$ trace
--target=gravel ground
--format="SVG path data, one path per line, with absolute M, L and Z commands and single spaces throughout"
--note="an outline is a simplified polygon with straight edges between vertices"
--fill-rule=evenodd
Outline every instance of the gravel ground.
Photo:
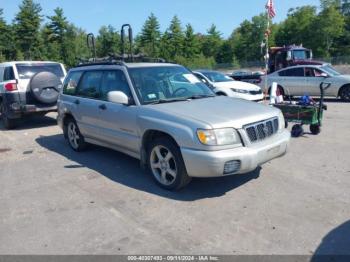
M 99 147 L 92 146 L 87 152 L 75 153 L 67 145 L 60 129 L 56 126 L 54 114 L 41 118 L 30 118 L 16 130 L 6 131 L 0 126 L 0 254 L 265 254 L 297 254 L 301 255 L 324 254 L 350 254 L 350 105 L 332 100 L 328 102 L 329 109 L 325 115 L 323 131 L 319 136 L 308 135 L 291 141 L 289 154 L 266 164 L 261 168 L 249 174 L 215 179 L 194 179 L 187 188 L 179 192 L 167 192 L 157 187 L 148 173 L 141 170 L 138 161 L 123 154 Z

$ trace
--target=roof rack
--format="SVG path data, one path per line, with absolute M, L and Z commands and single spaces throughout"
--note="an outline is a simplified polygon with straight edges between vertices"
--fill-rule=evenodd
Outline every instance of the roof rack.
M 128 66 L 124 63 L 142 62 L 155 63 L 166 63 L 167 61 L 161 58 L 155 58 L 149 57 L 144 54 L 133 54 L 133 36 L 132 29 L 130 24 L 123 24 L 121 30 L 121 44 L 122 42 L 121 51 L 122 55 L 110 53 L 107 57 L 97 58 L 96 53 L 96 42 L 95 37 L 93 33 L 89 33 L 87 36 L 87 45 L 91 52 L 92 58 L 88 59 L 79 59 L 78 67 L 98 65 L 117 65 Z M 125 53 L 125 43 L 126 45 L 125 36 L 125 28 L 128 28 L 128 33 L 129 53 Z

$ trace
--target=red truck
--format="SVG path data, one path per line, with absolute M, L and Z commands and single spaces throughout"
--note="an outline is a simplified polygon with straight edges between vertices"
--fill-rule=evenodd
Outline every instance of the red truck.
M 272 73 L 286 67 L 298 65 L 321 65 L 325 63 L 323 62 L 313 60 L 312 50 L 305 48 L 301 46 L 292 45 L 290 46 L 278 47 L 274 47 L 270 48 L 269 55 L 269 73 Z

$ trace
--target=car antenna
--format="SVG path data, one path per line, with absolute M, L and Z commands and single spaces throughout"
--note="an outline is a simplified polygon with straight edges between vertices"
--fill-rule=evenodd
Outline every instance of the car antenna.
M 129 45 L 129 57 L 132 63 L 133 61 L 133 35 L 132 28 L 130 24 L 123 24 L 121 30 L 121 38 L 122 58 L 123 62 L 125 58 L 125 28 L 128 27 L 128 31 Z
M 93 57 L 93 60 L 95 63 L 96 59 L 96 44 L 95 37 L 93 33 L 89 33 L 87 36 L 87 45 L 91 52 Z

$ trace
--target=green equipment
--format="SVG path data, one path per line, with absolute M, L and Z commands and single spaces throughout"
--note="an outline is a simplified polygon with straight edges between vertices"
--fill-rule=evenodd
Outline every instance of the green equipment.
M 321 95 L 319 103 L 294 104 L 290 101 L 291 102 L 275 104 L 273 105 L 278 108 L 282 111 L 286 122 L 286 128 L 289 122 L 298 123 L 293 126 L 292 131 L 292 137 L 298 137 L 304 135 L 303 125 L 310 125 L 310 130 L 312 134 L 317 135 L 321 132 L 322 121 L 323 117 L 323 111 L 328 109 L 324 102 L 324 91 L 330 87 L 331 83 L 322 82 L 320 85 L 320 89 Z

